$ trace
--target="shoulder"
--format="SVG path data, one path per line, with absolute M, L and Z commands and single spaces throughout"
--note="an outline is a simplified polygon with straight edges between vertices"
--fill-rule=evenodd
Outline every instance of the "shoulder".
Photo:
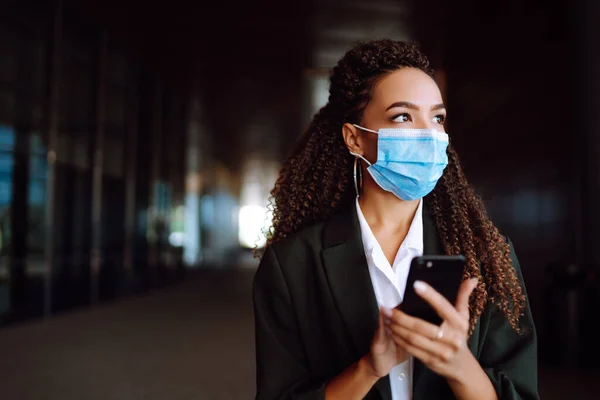
M 253 290 L 255 298 L 258 293 L 292 293 L 295 287 L 306 280 L 307 275 L 310 275 L 318 261 L 322 247 L 321 240 L 324 222 L 319 222 L 291 234 L 266 248 L 253 279 Z
M 266 250 L 273 252 L 282 263 L 291 258 L 295 261 L 304 255 L 320 254 L 322 250 L 350 240 L 353 240 L 359 230 L 358 218 L 356 212 L 355 203 L 349 203 L 342 206 L 322 221 L 318 221 L 299 230 L 289 235 L 283 239 L 272 245 Z
M 520 278 L 521 278 L 521 270 L 513 242 L 508 236 L 501 235 L 498 245 L 498 249 L 502 255 L 508 256 L 510 262 Z M 486 267 L 486 263 L 481 261 L 480 266 L 482 274 L 489 272 Z
M 328 221 L 322 221 L 313 224 L 289 235 L 283 239 L 273 244 L 267 248 L 266 253 L 271 252 L 276 258 L 279 264 L 285 267 L 291 263 L 296 264 L 301 263 L 302 259 L 311 255 L 318 253 L 322 250 L 322 240 L 324 228 Z
M 312 279 L 322 279 L 322 254 L 324 250 L 336 246 L 349 240 L 356 240 L 358 225 L 355 207 L 344 206 L 338 209 L 325 219 L 309 225 L 267 247 L 261 260 L 257 274 L 277 274 L 287 281 L 302 283 Z M 360 238 L 356 241 L 360 243 Z
M 291 269 L 295 271 L 305 270 L 311 266 L 319 264 L 322 250 L 353 239 L 356 234 L 358 222 L 355 208 L 352 204 L 343 206 L 321 221 L 315 222 L 291 234 L 269 246 L 265 251 L 261 265 L 269 260 L 275 261 L 286 275 L 286 270 Z

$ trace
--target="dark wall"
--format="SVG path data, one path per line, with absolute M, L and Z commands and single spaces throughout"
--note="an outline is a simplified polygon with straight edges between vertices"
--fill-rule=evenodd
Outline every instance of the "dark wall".
M 575 44 L 577 70 L 575 74 L 575 80 L 574 91 L 576 99 L 575 105 L 577 114 L 574 124 L 575 128 L 583 138 L 577 149 L 580 169 L 583 175 L 582 180 L 582 206 L 587 215 L 582 218 L 583 234 L 583 252 L 585 261 L 596 266 L 600 265 L 600 254 L 597 250 L 600 239 L 600 232 L 598 228 L 600 221 L 600 210 L 597 206 L 600 202 L 600 120 L 597 113 L 600 108 L 600 48 L 598 44 L 600 39 L 600 28 L 598 22 L 600 15 L 600 6 L 598 2 L 581 0 L 575 4 L 574 12 L 577 20 L 575 32 L 577 40 Z
M 577 196 L 572 195 L 577 192 L 575 148 L 573 118 L 573 54 L 566 26 L 569 22 L 558 6 L 518 7 L 514 4 L 493 7 L 485 2 L 485 6 L 461 9 L 455 8 L 444 58 L 450 114 L 449 128 L 467 174 L 486 202 L 489 212 L 506 235 L 510 235 L 518 248 L 535 300 L 544 265 L 557 260 L 575 261 L 576 249 Z
M 203 98 L 209 123 L 215 134 L 215 156 L 238 173 L 250 153 L 258 154 L 270 159 L 277 159 L 287 152 L 290 142 L 294 142 L 302 130 L 302 70 L 310 66 L 312 46 L 308 23 L 311 10 L 311 2 L 292 2 L 278 3 L 270 1 L 260 1 L 226 16 L 218 8 L 208 12 L 214 20 L 202 29 L 207 33 L 196 32 L 196 37 L 209 37 L 202 50 L 195 54 L 195 72 L 194 77 L 199 93 Z M 227 27 L 222 26 L 227 20 Z
M 416 35 L 432 58 L 436 67 L 443 72 L 449 112 L 448 128 L 453 144 L 459 153 L 468 178 L 482 197 L 492 218 L 503 234 L 510 236 L 514 243 L 524 274 L 539 334 L 542 360 L 548 360 L 572 357 L 572 349 L 560 349 L 575 337 L 582 353 L 589 342 L 585 341 L 587 315 L 598 301 L 589 296 L 597 282 L 584 269 L 598 260 L 596 244 L 600 236 L 596 233 L 600 217 L 595 205 L 600 201 L 600 154 L 599 125 L 596 117 L 598 101 L 598 71 L 597 6 L 585 3 L 519 1 L 493 2 L 471 0 L 425 8 L 422 4 L 415 4 L 417 18 Z M 567 307 L 577 310 L 575 319 L 569 322 Z M 580 280 L 572 273 L 584 270 Z M 569 293 L 576 293 L 570 306 Z
M 130 50 L 159 71 L 160 77 L 183 94 L 200 96 L 207 122 L 214 135 L 214 157 L 237 173 L 249 152 L 254 151 L 271 158 L 279 158 L 288 151 L 290 145 L 302 130 L 302 70 L 311 65 L 310 17 L 313 5 L 313 1 L 295 2 L 279 2 L 272 0 L 244 3 L 172 3 L 167 7 L 161 3 L 149 3 L 138 0 L 116 1 L 83 0 L 75 3 L 81 13 L 124 43 Z M 273 130 L 283 133 L 283 141 L 266 133 Z
M 588 361 L 589 366 L 596 367 L 596 361 L 600 355 L 600 348 L 597 344 L 597 331 L 596 318 L 600 304 L 600 254 L 598 250 L 600 241 L 600 210 L 598 206 L 600 202 L 600 121 L 598 114 L 600 103 L 600 38 L 600 6 L 599 2 L 582 0 L 574 4 L 574 13 L 576 17 L 575 33 L 576 65 L 574 90 L 576 114 L 573 124 L 582 139 L 578 142 L 577 155 L 581 177 L 580 195 L 581 199 L 580 207 L 581 239 L 581 249 L 583 264 L 591 270 L 585 276 L 589 289 L 584 292 L 585 296 L 582 300 L 587 312 L 582 318 L 580 329 L 582 333 L 584 346 L 579 349 L 582 358 Z

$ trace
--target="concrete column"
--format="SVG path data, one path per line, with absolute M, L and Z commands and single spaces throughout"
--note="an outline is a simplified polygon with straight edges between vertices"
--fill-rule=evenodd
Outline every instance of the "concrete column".
M 48 146 L 47 156 L 48 164 L 47 172 L 45 238 L 45 267 L 44 290 L 44 317 L 50 317 L 52 310 L 52 279 L 54 256 L 54 242 L 53 238 L 54 232 L 55 210 L 56 151 L 58 136 L 60 85 L 63 23 L 63 0 L 57 0 L 54 7 L 53 26 L 49 67 L 49 87 L 47 109 L 46 133 Z
M 107 45 L 108 41 L 107 34 L 103 33 L 100 40 L 99 47 L 99 60 L 98 73 L 96 87 L 97 98 L 96 115 L 96 130 L 93 145 L 92 194 L 92 230 L 91 241 L 92 239 L 90 266 L 90 304 L 96 304 L 99 300 L 99 287 L 100 271 L 102 264 L 102 219 L 103 173 L 104 139 L 106 120 L 106 83 Z
M 597 269 L 600 264 L 600 253 L 597 249 L 600 245 L 600 121 L 596 116 L 600 107 L 600 47 L 598 43 L 600 36 L 600 26 L 597 21 L 600 16 L 600 4 L 597 2 L 581 0 L 578 5 L 575 24 L 576 28 L 575 46 L 576 50 L 576 60 L 574 73 L 577 78 L 576 93 L 575 135 L 568 137 L 580 137 L 580 165 L 582 177 L 581 184 L 581 208 L 580 206 L 582 257 L 583 263 L 594 265 Z

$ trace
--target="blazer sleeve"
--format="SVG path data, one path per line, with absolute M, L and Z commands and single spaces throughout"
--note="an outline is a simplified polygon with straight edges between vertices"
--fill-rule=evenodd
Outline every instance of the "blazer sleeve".
M 326 382 L 315 382 L 308 369 L 296 317 L 287 285 L 276 255 L 272 247 L 268 247 L 260 263 L 253 282 L 253 297 L 255 324 L 257 400 L 293 399 L 298 400 L 324 400 Z
M 480 361 L 496 390 L 499 400 L 539 400 L 538 385 L 537 353 L 536 333 L 528 298 L 525 311 L 520 321 L 521 332 L 517 333 L 512 328 L 503 312 L 496 307 L 492 306 L 487 333 L 481 352 Z M 511 251 L 510 257 L 519 280 L 527 297 L 521 270 L 511 241 L 507 238 Z

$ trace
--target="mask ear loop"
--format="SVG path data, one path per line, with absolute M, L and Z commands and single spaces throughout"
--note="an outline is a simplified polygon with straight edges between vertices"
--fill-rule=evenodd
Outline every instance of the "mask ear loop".
M 354 170 L 353 174 L 355 191 L 358 198 L 360 195 L 360 190 L 362 189 L 363 181 L 363 172 L 361 167 L 360 169 L 360 182 L 358 182 L 358 176 L 357 169 L 358 159 L 360 158 L 367 162 L 368 166 L 372 165 L 368 160 L 356 153 L 351 152 L 349 153 L 355 156 L 354 165 Z M 380 132 L 368 129 L 356 124 L 353 124 L 354 127 L 370 132 L 378 134 Z

